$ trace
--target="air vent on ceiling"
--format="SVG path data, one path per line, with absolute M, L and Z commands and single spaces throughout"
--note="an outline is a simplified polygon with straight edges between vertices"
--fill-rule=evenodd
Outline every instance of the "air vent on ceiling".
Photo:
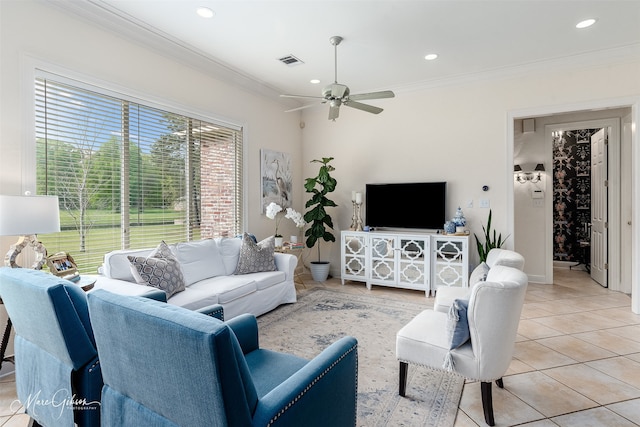
M 298 58 L 292 55 L 288 55 L 277 59 L 286 65 L 289 66 L 293 66 L 305 63 Z

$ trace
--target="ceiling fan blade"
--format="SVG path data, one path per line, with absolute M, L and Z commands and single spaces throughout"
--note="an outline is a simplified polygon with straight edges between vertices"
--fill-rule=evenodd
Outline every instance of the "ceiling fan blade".
M 395 97 L 395 94 L 391 91 L 379 91 L 381 92 L 377 92 L 358 94 L 350 95 L 349 98 L 353 100 L 361 100 L 376 99 L 391 98 Z
M 313 107 L 316 107 L 324 103 L 323 101 L 322 103 L 316 104 L 309 104 L 299 107 L 287 110 L 284 111 L 286 112 L 292 112 Z
M 371 113 L 376 114 L 378 114 L 384 110 L 381 108 L 366 104 L 358 102 L 351 100 L 349 100 L 343 103 L 343 104 L 352 108 L 354 108 Z
M 324 99 L 323 97 L 319 96 L 313 96 L 299 95 L 281 94 L 280 97 L 287 98 L 293 98 L 312 99 Z
M 329 112 L 328 120 L 335 120 L 339 115 L 339 106 L 331 106 Z

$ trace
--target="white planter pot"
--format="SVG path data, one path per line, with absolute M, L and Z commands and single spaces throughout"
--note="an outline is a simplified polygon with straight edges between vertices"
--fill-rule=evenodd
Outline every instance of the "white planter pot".
M 313 280 L 319 282 L 323 282 L 327 279 L 329 272 L 330 266 L 330 262 L 310 262 L 310 268 Z

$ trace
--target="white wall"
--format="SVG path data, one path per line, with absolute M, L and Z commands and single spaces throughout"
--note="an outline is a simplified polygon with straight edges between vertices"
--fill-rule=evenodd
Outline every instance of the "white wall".
M 481 227 L 486 221 L 489 210 L 477 207 L 481 198 L 490 199 L 495 229 L 508 235 L 514 219 L 508 217 L 513 196 L 513 148 L 509 148 L 508 122 L 511 112 L 560 105 L 576 105 L 596 100 L 640 96 L 640 58 L 633 61 L 570 69 L 541 70 L 511 78 L 479 80 L 419 91 L 397 93 L 396 98 L 370 102 L 386 109 L 378 116 L 343 107 L 340 118 L 334 123 L 327 120 L 328 107 L 303 110 L 303 119 L 306 124 L 303 134 L 305 159 L 334 155 L 338 185 L 335 199 L 340 206 L 333 211 L 339 229 L 349 228 L 351 215 L 350 192 L 354 189 L 363 189 L 366 182 L 431 181 L 448 181 L 448 217 L 453 216 L 457 205 L 462 206 L 472 233 L 482 233 Z M 507 247 L 513 248 L 514 241 L 527 245 L 531 235 L 538 229 L 536 225 L 525 230 L 519 229 L 507 241 Z M 339 245 L 331 247 L 332 274 L 339 274 Z M 542 265 L 534 255 L 531 261 L 531 274 L 536 274 Z M 315 171 L 305 161 L 303 174 L 308 177 Z M 532 238 L 533 246 L 529 252 L 543 251 Z M 475 241 L 471 239 L 472 253 L 476 262 Z M 491 188 L 486 194 L 481 188 L 484 184 Z M 466 208 L 468 200 L 473 200 L 473 208 Z M 417 200 L 415 210 L 421 209 Z

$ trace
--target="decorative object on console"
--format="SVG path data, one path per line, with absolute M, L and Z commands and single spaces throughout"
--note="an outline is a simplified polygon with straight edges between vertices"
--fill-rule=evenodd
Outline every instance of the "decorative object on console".
M 351 224 L 354 226 L 353 231 L 363 231 L 363 223 L 361 213 L 361 209 L 363 201 L 362 200 L 362 193 L 356 191 L 355 195 L 354 206 L 354 224 Z
M 446 221 L 444 225 L 444 229 L 445 233 L 450 234 L 454 234 L 456 231 L 456 226 L 454 222 L 452 221 Z
M 455 225 L 456 229 L 456 233 L 462 233 L 466 230 L 464 228 L 466 224 L 466 219 L 461 209 L 461 207 L 458 207 L 456 211 L 455 215 L 452 221 Z
M 327 207 L 337 207 L 336 203 L 327 197 L 328 194 L 334 191 L 337 185 L 337 181 L 329 174 L 336 169 L 329 163 L 335 158 L 331 157 L 323 157 L 322 160 L 313 159 L 310 163 L 320 163 L 321 165 L 316 177 L 306 178 L 304 186 L 306 192 L 312 194 L 311 198 L 306 202 L 305 207 L 310 209 L 304 215 L 304 220 L 312 225 L 305 231 L 306 241 L 306 246 L 311 248 L 321 239 L 327 242 L 335 242 L 335 236 L 326 228 L 333 229 L 333 222 L 331 217 L 326 210 Z M 323 281 L 327 278 L 330 265 L 328 261 L 322 261 L 320 253 L 320 244 L 318 244 L 318 260 L 310 263 L 313 277 L 317 281 Z
M 486 258 L 490 250 L 494 248 L 500 248 L 505 241 L 507 240 L 508 236 L 503 240 L 502 238 L 502 234 L 496 235 L 496 231 L 493 229 L 493 236 L 491 233 L 492 211 L 490 209 L 489 212 L 488 219 L 486 229 L 484 225 L 482 227 L 485 241 L 483 245 L 477 236 L 474 232 L 475 241 L 476 239 L 477 248 L 480 260 L 481 263 L 486 261 Z
M 36 234 L 59 232 L 60 228 L 58 196 L 33 196 L 29 195 L 19 196 L 0 195 L 0 236 L 20 236 L 18 241 L 11 246 L 5 257 L 5 265 L 15 268 L 19 267 L 16 262 L 17 257 L 25 247 L 31 246 L 36 254 L 36 258 L 31 267 L 35 269 L 41 269 L 46 262 L 47 250 L 37 238 Z
M 356 230 L 357 223 L 356 200 L 356 196 L 357 192 L 353 189 L 351 197 L 353 212 L 351 226 L 350 224 L 349 230 L 354 231 Z

